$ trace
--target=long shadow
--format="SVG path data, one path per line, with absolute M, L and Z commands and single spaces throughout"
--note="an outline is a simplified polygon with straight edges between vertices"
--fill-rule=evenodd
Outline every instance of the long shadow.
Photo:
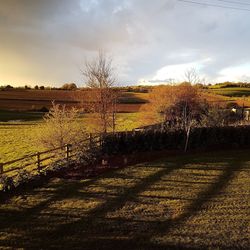
M 204 205 L 208 202 L 213 199 L 222 191 L 226 188 L 231 180 L 234 179 L 235 175 L 243 169 L 244 169 L 244 161 L 235 160 L 226 166 L 215 182 L 206 189 L 202 191 L 198 194 L 197 198 L 192 200 L 192 202 L 187 206 L 185 208 L 184 212 L 179 216 L 174 219 L 170 219 L 158 224 L 154 229 L 154 237 L 158 236 L 159 237 L 163 236 L 169 233 L 169 231 L 175 228 L 179 227 L 202 210 L 205 209 Z M 149 245 L 151 249 L 152 245 L 153 246 L 160 249 L 166 249 L 166 245 L 162 245 L 158 244 L 155 246 L 149 234 L 149 237 L 143 239 L 142 241 L 138 237 L 137 241 L 145 242 L 144 243 L 146 249 Z M 176 249 L 174 248 L 181 249 L 185 249 L 185 246 L 177 245 L 179 246 L 173 246 L 170 248 Z M 230 244 L 226 248 L 231 248 Z M 226 247 L 224 246 L 215 246 L 218 247 Z M 210 246 L 204 246 L 205 248 Z
M 197 198 L 185 208 L 185 212 L 180 215 L 180 216 L 173 220 L 169 220 L 166 224 L 164 222 L 162 225 L 159 229 L 158 231 L 163 233 L 164 234 L 173 227 L 177 226 L 180 224 L 178 223 L 183 223 L 187 220 L 192 216 L 193 216 L 203 209 L 203 205 L 213 199 L 219 193 L 225 188 L 227 187 L 230 181 L 234 178 L 238 171 L 243 167 L 244 167 L 244 162 L 237 162 L 236 161 L 232 163 L 225 167 L 222 173 L 215 182 L 206 189 L 199 193 Z
M 205 203 L 217 196 L 229 183 L 234 177 L 237 172 L 244 167 L 244 161 L 239 162 L 236 159 L 235 162 L 228 162 L 228 166 L 221 168 L 222 172 L 214 182 L 206 189 L 200 192 L 196 199 L 191 199 L 189 205 L 186 206 L 184 212 L 174 219 L 168 219 L 162 222 L 156 221 L 143 221 L 131 219 L 127 220 L 120 218 L 107 218 L 107 214 L 118 210 L 124 206 L 127 202 L 136 200 L 140 193 L 144 191 L 162 178 L 168 176 L 172 171 L 178 169 L 179 164 L 178 160 L 175 165 L 160 168 L 157 172 L 150 175 L 137 181 L 135 185 L 131 187 L 125 187 L 122 193 L 118 195 L 105 197 L 104 203 L 91 210 L 82 217 L 72 222 L 61 225 L 56 225 L 56 230 L 48 231 L 44 230 L 38 233 L 30 233 L 31 242 L 23 243 L 19 243 L 15 240 L 5 243 L 0 241 L 0 245 L 5 246 L 19 247 L 30 248 L 38 247 L 43 249 L 118 249 L 190 249 L 186 246 L 177 245 L 162 245 L 153 243 L 152 236 L 161 236 L 167 234 L 170 230 L 180 226 L 191 217 L 195 215 L 202 210 Z M 16 213 L 9 212 L 8 216 L 15 216 L 19 227 L 21 228 L 23 222 L 37 216 L 51 204 L 52 202 L 74 196 L 79 197 L 95 197 L 99 193 L 93 194 L 79 193 L 79 189 L 94 183 L 99 179 L 105 177 L 105 175 L 85 183 L 75 182 L 57 186 L 56 190 L 50 198 L 34 207 L 29 208 L 24 211 Z M 140 235 L 136 234 L 132 235 L 134 227 L 137 229 L 146 225 L 147 231 Z M 115 230 L 119 230 L 120 227 L 126 228 L 124 233 L 124 229 L 121 236 L 117 231 L 117 237 L 108 237 L 109 233 L 112 235 Z M 0 230 L 6 224 L 0 221 Z M 186 164 L 181 161 L 182 166 Z M 13 220 L 13 226 L 16 220 Z M 129 236 L 125 235 L 126 231 Z
M 53 191 L 40 191 L 40 188 L 31 191 L 25 192 L 21 195 L 18 195 L 25 200 L 27 196 L 32 195 L 39 193 L 45 193 L 48 198 L 38 203 L 39 204 L 24 209 L 18 210 L 1 209 L 0 218 L 0 230 L 4 230 L 4 228 L 9 227 L 13 225 L 17 226 L 17 225 L 29 220 L 33 217 L 41 213 L 45 209 L 53 202 L 65 199 L 68 197 L 73 197 L 71 196 L 77 193 L 79 197 L 78 189 L 90 185 L 96 182 L 96 181 L 102 177 L 100 176 L 95 179 L 91 179 L 87 180 L 83 183 L 75 181 L 71 182 L 57 183 L 47 186 L 46 184 L 45 188 L 53 188 Z
M 39 235 L 40 239 L 38 240 L 42 246 L 45 242 L 44 248 L 49 248 L 46 241 L 42 241 L 47 237 L 48 234 L 58 235 L 61 237 L 67 237 L 67 235 L 70 230 L 75 231 L 74 228 L 77 228 L 85 223 L 89 223 L 95 219 L 103 217 L 107 213 L 111 211 L 115 211 L 121 207 L 129 200 L 133 199 L 134 196 L 147 188 L 147 187 L 156 182 L 163 176 L 165 176 L 172 172 L 177 166 L 172 166 L 170 167 L 163 167 L 161 168 L 157 167 L 157 172 L 150 175 L 144 178 L 139 179 L 135 185 L 129 188 L 124 187 L 124 192 L 121 194 L 114 197 L 113 196 L 107 197 L 103 205 L 101 205 L 93 209 L 80 220 L 76 222 L 71 223 L 60 226 L 58 226 L 57 230 L 53 232 L 41 232 Z M 37 205 L 20 212 L 8 212 L 1 215 L 6 218 L 0 222 L 0 229 L 2 230 L 6 227 L 10 228 L 11 224 L 21 228 L 23 223 L 37 216 L 51 204 L 52 202 L 65 199 L 65 198 L 75 196 L 79 198 L 80 194 L 84 198 L 86 198 L 85 193 L 79 194 L 78 190 L 82 188 L 85 184 L 87 186 L 106 176 L 101 176 L 97 178 L 99 179 L 92 180 L 87 183 L 71 183 L 61 186 L 59 185 L 56 190 L 51 197 L 42 202 Z M 7 223 L 8 218 L 12 218 L 12 220 Z M 37 236 L 33 234 L 32 238 L 37 238 Z M 2 245 L 6 245 L 0 241 Z M 15 245 L 16 248 L 19 245 Z
M 135 199 L 138 194 L 143 191 L 148 187 L 158 181 L 164 176 L 170 174 L 173 170 L 177 169 L 177 165 L 169 167 L 163 167 L 155 173 L 152 174 L 146 177 L 141 179 L 137 184 L 129 188 L 125 188 L 123 193 L 117 196 L 106 199 L 103 204 L 91 210 L 85 217 L 78 221 L 73 223 L 63 225 L 57 228 L 56 232 L 54 233 L 62 236 L 68 234 L 68 231 L 74 231 L 74 228 L 79 228 L 82 224 L 87 222 L 93 224 L 93 221 L 104 218 L 106 214 L 117 210 L 123 207 L 127 201 L 131 201 Z M 159 168 L 161 167 L 156 167 Z
M 235 162 L 228 162 L 228 165 L 223 168 L 215 169 L 223 172 L 218 177 L 215 182 L 210 183 L 209 187 L 199 193 L 196 199 L 192 199 L 190 203 L 185 208 L 184 212 L 174 219 L 169 219 L 162 222 L 151 223 L 143 221 L 137 222 L 137 224 L 150 224 L 148 232 L 141 235 L 136 235 L 129 239 L 104 239 L 96 237 L 91 241 L 91 237 L 87 242 L 88 249 L 98 249 L 98 246 L 103 246 L 103 248 L 114 249 L 118 247 L 121 249 L 177 249 L 188 249 L 188 247 L 184 245 L 162 245 L 153 243 L 151 236 L 161 236 L 166 234 L 171 230 L 182 225 L 182 224 L 202 210 L 204 205 L 219 194 L 223 189 L 227 187 L 229 183 L 244 166 L 244 161 L 235 160 Z M 123 206 L 126 202 L 135 200 L 137 195 L 156 182 L 176 168 L 170 169 L 164 169 L 155 174 L 144 179 L 143 181 L 132 188 L 128 189 L 124 194 L 108 201 L 103 205 L 93 210 L 88 214 L 87 218 L 83 218 L 73 223 L 64 225 L 56 230 L 55 234 L 60 235 L 66 235 L 70 232 L 74 232 L 74 228 L 81 228 L 84 223 L 89 223 L 98 226 L 98 219 L 102 219 L 102 223 L 99 223 L 100 226 L 105 226 L 105 223 L 109 223 L 105 216 L 109 213 L 115 211 Z M 91 232 L 84 231 L 88 238 L 91 234 Z M 116 224 L 122 223 L 122 219 L 117 219 Z M 129 222 L 132 223 L 136 223 L 135 221 Z M 213 171 L 213 168 L 209 169 Z

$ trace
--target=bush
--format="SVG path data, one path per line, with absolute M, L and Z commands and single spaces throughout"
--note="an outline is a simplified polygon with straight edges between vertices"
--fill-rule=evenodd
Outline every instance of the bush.
M 25 183 L 29 182 L 32 178 L 31 173 L 24 169 L 24 170 L 21 169 L 18 173 L 18 174 L 15 179 L 15 186 L 18 186 Z
M 14 181 L 12 177 L 9 177 L 5 175 L 1 175 L 0 178 L 0 190 L 5 191 L 3 192 L 9 191 L 13 189 L 15 185 L 14 186 Z
M 37 142 L 45 148 L 53 148 L 62 147 L 67 144 L 79 144 L 82 140 L 86 139 L 87 135 L 85 130 L 78 118 L 78 111 L 75 109 L 66 109 L 66 107 L 58 104 L 53 104 L 53 105 L 49 112 L 50 113 L 45 114 L 44 119 L 44 123 L 42 123 L 38 126 L 37 135 Z
M 178 131 L 155 131 L 121 132 L 114 134 L 107 134 L 103 139 L 103 146 L 102 150 L 104 154 L 129 154 L 134 152 L 156 150 L 183 150 L 185 142 L 185 133 L 180 130 Z M 194 128 L 191 132 L 190 136 L 189 149 L 205 149 L 226 148 L 224 149 L 250 146 L 250 126 L 239 126 L 237 127 L 229 126 L 227 127 L 208 127 Z

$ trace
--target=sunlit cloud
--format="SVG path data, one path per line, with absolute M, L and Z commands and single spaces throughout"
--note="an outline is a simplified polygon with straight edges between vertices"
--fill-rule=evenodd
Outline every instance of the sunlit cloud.
M 219 77 L 215 80 L 218 82 L 234 81 L 236 82 L 240 81 L 245 82 L 249 82 L 250 80 L 250 63 L 246 63 L 248 64 L 244 64 L 236 66 L 229 67 L 224 69 L 219 72 Z
M 184 71 L 191 67 L 195 67 L 201 75 L 213 82 L 220 80 L 240 80 L 249 76 L 246 65 L 250 64 L 250 49 L 249 45 L 250 33 L 249 27 L 250 17 L 248 13 L 225 9 L 209 8 L 185 5 L 173 0 L 160 0 L 156 1 L 146 0 L 107 0 L 103 1 L 97 0 L 45 0 L 41 1 L 25 0 L 0 1 L 0 84 L 9 83 L 36 85 L 40 84 L 59 85 L 66 82 L 75 82 L 79 85 L 84 84 L 80 69 L 85 59 L 96 55 L 100 49 L 113 56 L 120 85 L 129 85 L 138 83 L 143 80 L 154 82 L 171 78 L 182 81 Z

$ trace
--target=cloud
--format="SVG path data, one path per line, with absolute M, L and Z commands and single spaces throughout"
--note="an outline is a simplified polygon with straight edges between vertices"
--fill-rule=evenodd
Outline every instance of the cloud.
M 248 12 L 191 5 L 172 0 L 160 0 L 156 1 L 146 0 L 71 0 L 45 0 L 41 1 L 25 0 L 9 0 L 0 2 L 0 35 L 1 39 L 0 50 L 0 82 L 23 84 L 50 84 L 59 85 L 68 81 L 81 84 L 83 80 L 79 70 L 82 66 L 85 59 L 94 56 L 101 48 L 113 56 L 119 79 L 121 84 L 130 84 L 137 83 L 140 78 L 149 81 L 162 80 L 174 77 L 180 79 L 186 67 L 194 66 L 199 69 L 201 75 L 204 75 L 212 81 L 223 79 L 228 75 L 234 80 L 248 76 L 248 67 L 243 66 L 250 63 L 248 42 L 250 38 L 250 31 L 248 25 L 250 18 Z M 232 71 L 239 72 L 234 74 L 228 74 Z

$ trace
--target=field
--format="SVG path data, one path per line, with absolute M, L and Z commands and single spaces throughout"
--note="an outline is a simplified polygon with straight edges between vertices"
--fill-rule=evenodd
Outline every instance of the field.
M 216 98 L 219 99 L 227 104 L 232 103 L 236 103 L 241 107 L 250 107 L 250 88 L 242 87 L 223 87 L 219 85 L 215 85 L 205 90 L 205 91 L 213 95 L 216 102 Z
M 45 107 L 49 108 L 51 105 L 51 100 L 55 100 L 59 103 L 69 105 L 74 105 L 78 104 L 75 100 L 77 91 L 49 90 L 9 90 L 7 91 L 0 91 L 0 162 L 11 160 L 18 157 L 41 150 L 35 141 L 36 131 L 36 125 L 40 123 L 44 114 L 45 113 L 34 111 Z M 118 110 L 117 130 L 131 130 L 142 125 L 139 112 L 141 108 L 147 101 L 149 97 L 149 93 L 142 93 L 125 91 L 121 91 L 119 99 Z M 250 98 L 244 97 L 235 97 L 234 94 L 238 91 L 249 91 L 250 89 L 246 88 L 220 88 L 216 87 L 208 90 L 218 94 L 229 96 L 218 97 L 214 96 L 216 102 L 219 97 L 223 102 L 235 102 L 242 106 L 250 106 Z M 95 131 L 95 125 L 89 121 L 89 115 L 85 114 L 81 118 L 83 125 L 89 133 Z
M 81 105 L 77 100 L 79 99 L 79 95 L 81 95 L 82 91 L 44 90 L 9 90 L 7 91 L 0 91 L 0 110 L 25 111 L 37 111 L 45 107 L 47 108 L 51 107 L 51 103 L 53 100 L 61 104 L 65 104 L 69 106 L 76 106 Z M 243 102 L 245 105 L 250 106 L 250 88 L 236 87 L 220 87 L 215 85 L 204 91 L 215 94 L 219 96 L 212 98 L 210 95 L 210 99 L 217 99 L 221 96 L 221 101 L 228 102 L 235 102 L 242 106 Z M 117 112 L 123 112 L 128 113 L 139 112 L 143 105 L 148 102 L 149 97 L 149 93 L 131 92 L 124 90 L 120 90 L 117 108 Z M 0 120 L 2 120 L 2 115 L 0 111 Z M 84 98 L 80 100 L 87 101 Z
M 61 104 L 65 104 L 69 106 L 73 106 L 80 105 L 78 102 L 79 96 L 84 92 L 80 91 L 46 90 L 10 90 L 6 91 L 0 91 L 0 110 L 18 110 L 22 111 L 33 110 L 38 110 L 44 107 L 48 108 L 51 107 L 51 103 L 53 100 Z M 117 108 L 118 112 L 138 112 L 143 104 L 147 102 L 148 97 L 148 93 L 126 92 L 122 91 L 118 100 L 118 104 Z M 86 95 L 80 100 L 85 102 Z
M 35 123 L 27 122 L 25 123 L 21 122 L 19 123 L 14 123 L 0 124 L 0 162 L 4 162 L 18 158 L 30 153 L 35 152 L 39 150 L 35 144 L 34 140 L 35 136 L 36 129 L 36 125 Z
M 37 143 L 35 139 L 37 132 L 37 125 L 42 122 L 42 117 L 43 113 L 16 112 L 15 112 L 0 111 L 1 119 L 12 120 L 11 122 L 0 122 L 0 162 L 4 162 L 18 158 L 28 154 L 36 152 L 42 150 Z M 139 117 L 139 113 L 119 113 L 117 116 L 117 130 L 120 131 L 131 130 L 137 127 L 141 126 Z M 88 132 L 95 132 L 95 125 L 89 121 L 91 115 L 85 115 L 81 116 L 80 121 Z
M 0 110 L 0 122 L 8 122 L 25 121 L 34 121 L 41 120 L 43 116 L 46 113 L 40 112 L 30 112 L 20 111 L 16 111 Z
M 51 103 L 51 100 L 57 100 L 58 103 L 69 105 L 76 105 L 74 98 L 76 95 L 76 91 L 48 90 L 11 90 L 7 91 L 0 91 L 0 107 L 6 110 L 0 110 L 0 162 L 5 162 L 41 150 L 35 139 L 36 136 L 37 126 L 42 120 L 44 113 L 40 112 L 28 111 L 26 110 L 37 110 L 43 107 L 50 107 Z M 117 130 L 131 130 L 134 128 L 141 126 L 139 110 L 149 97 L 149 93 L 127 92 L 122 90 L 119 100 L 118 110 L 123 113 L 118 113 L 117 126 Z M 81 117 L 82 123 L 89 133 L 95 131 L 95 125 L 89 121 L 89 115 L 86 114 Z M 226 102 L 229 97 L 224 97 Z M 245 102 L 247 104 L 246 99 Z
M 225 96 L 232 97 L 239 97 L 246 96 L 246 97 L 250 96 L 250 88 L 236 87 L 229 87 L 225 88 L 212 88 L 209 90 L 213 93 Z
M 248 149 L 242 151 L 210 153 L 171 157 L 154 162 L 140 164 L 110 171 L 98 177 L 91 179 L 72 180 L 60 178 L 53 179 L 45 185 L 12 197 L 7 203 L 0 205 L 0 249 L 121 249 L 249 249 L 250 241 L 250 158 Z

